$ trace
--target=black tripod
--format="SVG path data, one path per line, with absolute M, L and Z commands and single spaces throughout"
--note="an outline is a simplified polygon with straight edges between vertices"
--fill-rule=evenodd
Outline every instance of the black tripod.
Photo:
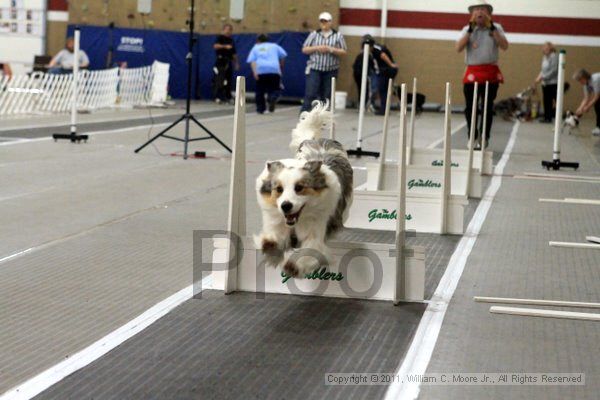
M 188 159 L 188 143 L 194 141 L 213 139 L 217 141 L 222 146 L 231 153 L 233 151 L 190 113 L 190 108 L 192 88 L 192 68 L 193 48 L 195 43 L 194 30 L 194 12 L 195 0 L 191 0 L 190 14 L 190 18 L 187 22 L 189 26 L 189 49 L 186 58 L 188 78 L 187 85 L 186 112 L 173 123 L 135 150 L 135 154 L 161 136 L 169 139 L 184 142 L 184 151 L 183 158 Z M 208 136 L 197 138 L 189 138 L 189 131 L 190 121 L 193 122 L 208 134 Z M 177 125 L 183 121 L 185 122 L 185 134 L 183 139 L 165 134 Z

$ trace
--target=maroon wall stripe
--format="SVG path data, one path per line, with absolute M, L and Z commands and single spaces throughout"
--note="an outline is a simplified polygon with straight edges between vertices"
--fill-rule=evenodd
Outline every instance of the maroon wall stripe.
M 572 18 L 542 17 L 503 15 L 495 15 L 493 20 L 502 24 L 507 32 L 512 33 L 551 34 L 570 35 L 600 36 L 600 19 Z M 454 13 L 417 12 L 388 10 L 388 27 L 401 28 L 459 30 L 468 22 L 468 14 Z M 340 25 L 350 25 L 380 27 L 381 10 L 373 9 L 362 9 L 340 8 Z
M 68 11 L 68 0 L 48 0 L 48 10 L 51 11 Z

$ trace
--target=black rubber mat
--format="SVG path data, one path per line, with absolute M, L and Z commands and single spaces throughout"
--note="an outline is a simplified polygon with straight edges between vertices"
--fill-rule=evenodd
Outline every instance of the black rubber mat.
M 403 357 L 421 318 L 426 304 L 406 304 L 395 306 L 388 302 L 366 301 L 283 295 L 267 295 L 265 299 L 257 299 L 253 293 L 237 293 L 226 296 L 216 291 L 206 291 L 201 298 L 187 301 L 144 331 L 87 367 L 73 374 L 36 397 L 40 399 L 328 399 L 375 399 L 384 397 L 387 386 L 329 386 L 325 384 L 325 374 L 331 372 L 394 372 Z

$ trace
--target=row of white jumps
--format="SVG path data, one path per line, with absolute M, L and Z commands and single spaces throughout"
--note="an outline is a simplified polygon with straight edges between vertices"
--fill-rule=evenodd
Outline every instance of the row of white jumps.
M 406 228 L 421 232 L 462 234 L 464 230 L 464 209 L 468 203 L 468 197 L 480 198 L 482 193 L 482 175 L 492 173 L 492 152 L 483 150 L 475 151 L 473 144 L 475 124 L 472 124 L 468 149 L 464 150 L 451 149 L 451 133 L 450 118 L 451 96 L 450 86 L 447 85 L 445 105 L 446 113 L 444 123 L 444 149 L 429 149 L 413 148 L 414 126 L 416 96 L 413 96 L 408 142 L 406 150 Z M 389 108 L 385 112 L 383 134 L 379 162 L 367 164 L 367 183 L 355 190 L 354 202 L 346 226 L 369 229 L 394 230 L 398 213 L 394 206 L 397 189 L 398 164 L 394 162 L 385 162 Z M 476 101 L 478 88 L 475 84 L 472 120 L 476 120 Z M 391 79 L 388 86 L 388 97 L 390 97 L 392 84 Z M 413 82 L 413 93 L 416 93 L 416 78 Z M 483 124 L 487 117 L 484 111 Z

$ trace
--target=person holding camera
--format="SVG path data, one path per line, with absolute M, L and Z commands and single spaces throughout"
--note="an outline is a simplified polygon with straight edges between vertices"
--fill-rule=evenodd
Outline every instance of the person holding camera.
M 504 78 L 498 66 L 498 57 L 499 49 L 506 50 L 509 45 L 502 26 L 492 20 L 493 7 L 485 1 L 477 1 L 468 8 L 470 15 L 470 22 L 462 30 L 461 35 L 455 46 L 458 52 L 465 50 L 465 62 L 467 66 L 463 78 L 463 90 L 466 104 L 465 115 L 468 127 L 467 135 L 469 135 L 471 123 L 477 123 L 477 121 L 471 121 L 471 114 L 474 86 L 475 81 L 479 84 L 478 95 L 478 101 L 485 96 L 485 83 L 489 81 L 489 88 L 486 126 L 482 127 L 484 131 L 481 136 L 476 129 L 476 148 L 480 148 L 482 135 L 486 135 L 486 146 L 489 141 L 491 128 L 493 120 L 493 102 L 496 97 L 500 82 L 504 83 Z

